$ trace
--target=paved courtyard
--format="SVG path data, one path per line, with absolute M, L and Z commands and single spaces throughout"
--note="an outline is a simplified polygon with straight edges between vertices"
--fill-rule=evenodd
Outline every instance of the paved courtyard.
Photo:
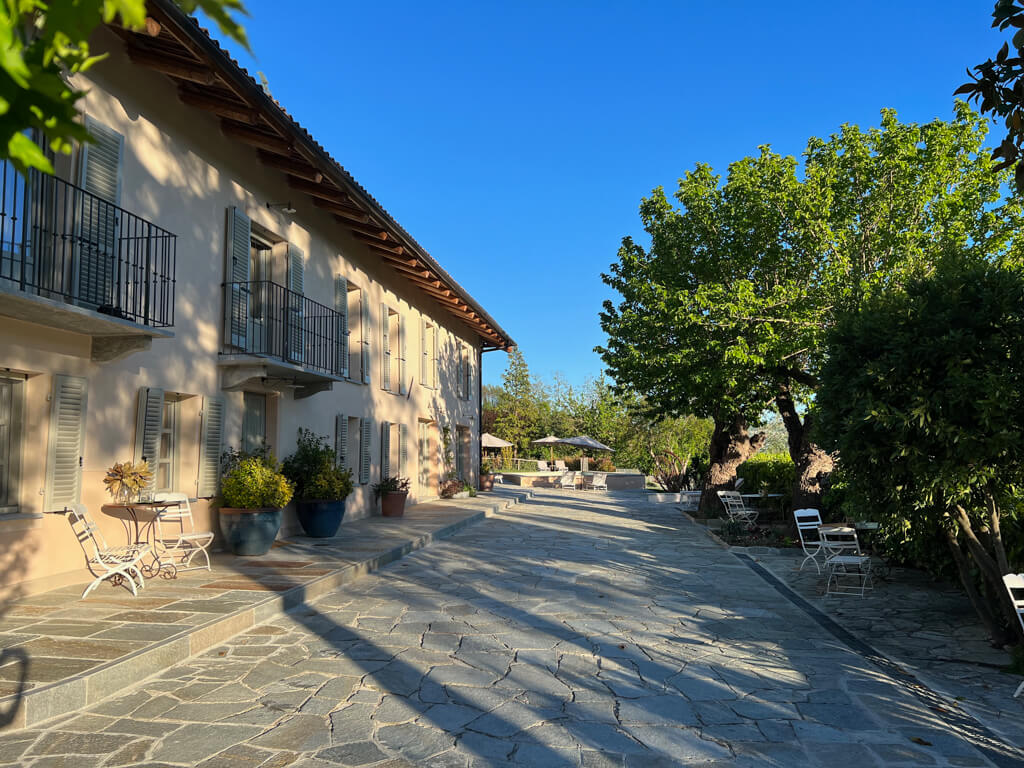
M 720 547 L 669 505 L 640 505 L 627 495 L 539 492 L 537 497 L 334 592 L 286 616 L 277 617 L 83 713 L 36 728 L 0 736 L 0 763 L 34 768 L 185 765 L 218 768 L 369 766 L 633 766 L 694 765 L 760 766 L 1021 765 L 1024 758 L 1003 739 L 922 688 L 784 595 L 749 563 Z

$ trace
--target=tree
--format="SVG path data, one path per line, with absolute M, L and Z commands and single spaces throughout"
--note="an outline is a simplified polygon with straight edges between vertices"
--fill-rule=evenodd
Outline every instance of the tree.
M 889 525 L 904 524 L 913 537 L 942 533 L 967 594 L 996 644 L 1006 644 L 1016 623 L 1000 579 L 1011 570 L 1001 532 L 1004 518 L 1016 515 L 1015 493 L 1024 478 L 1024 275 L 1018 267 L 995 266 L 959 256 L 944 258 L 932 276 L 911 281 L 904 292 L 886 292 L 866 301 L 861 310 L 841 319 L 829 335 L 818 395 L 819 437 L 840 452 L 855 504 L 886 517 Z
M 86 71 L 104 56 L 91 53 L 88 36 L 102 23 L 118 23 L 136 32 L 147 26 L 146 0 L 9 0 L 0 5 L 0 160 L 10 160 L 24 173 L 29 167 L 52 173 L 52 166 L 42 150 L 27 133 L 31 129 L 41 131 L 53 152 L 70 153 L 73 142 L 87 141 L 90 137 L 78 119 L 76 104 L 84 93 L 69 86 L 66 76 Z M 240 0 L 173 0 L 184 12 L 190 13 L 199 8 L 216 23 L 224 34 L 248 47 L 244 31 L 235 17 L 246 12 Z
M 970 81 L 960 86 L 954 93 L 967 95 L 968 99 L 980 104 L 980 113 L 1002 118 L 1006 129 L 1006 135 L 992 156 L 1001 160 L 996 170 L 1013 167 L 1018 188 L 1024 188 L 1024 164 L 1020 163 L 1024 141 L 1024 7 L 1019 6 L 1012 0 L 998 0 L 995 4 L 992 26 L 1004 31 L 1012 27 L 1015 31 L 1011 41 L 1005 42 L 994 58 L 968 70 Z M 1011 56 L 1011 42 L 1015 55 Z
M 503 394 L 500 398 L 495 424 L 497 435 L 515 444 L 517 453 L 526 447 L 527 441 L 531 438 L 537 419 L 537 407 L 528 367 L 520 349 L 516 346 L 508 353 L 508 365 L 502 376 Z

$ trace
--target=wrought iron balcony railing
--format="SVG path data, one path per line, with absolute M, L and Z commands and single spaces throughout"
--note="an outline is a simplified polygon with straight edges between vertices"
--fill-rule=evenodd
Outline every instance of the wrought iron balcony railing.
M 24 177 L 7 161 L 0 163 L 0 290 L 16 291 L 70 303 L 114 317 L 157 328 L 171 327 L 174 322 L 176 235 L 85 190 L 59 178 L 32 170 Z
M 342 315 L 335 310 L 270 280 L 224 283 L 224 301 L 225 311 L 223 353 L 228 354 L 247 354 L 268 357 L 302 366 L 307 369 L 333 376 L 340 376 L 345 365 L 347 353 L 347 333 Z

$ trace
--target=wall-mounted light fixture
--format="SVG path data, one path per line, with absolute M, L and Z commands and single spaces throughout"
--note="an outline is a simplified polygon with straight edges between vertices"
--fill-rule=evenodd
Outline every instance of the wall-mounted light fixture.
M 297 211 L 290 202 L 276 203 L 267 202 L 266 207 L 272 210 L 277 209 L 286 214 L 293 214 Z

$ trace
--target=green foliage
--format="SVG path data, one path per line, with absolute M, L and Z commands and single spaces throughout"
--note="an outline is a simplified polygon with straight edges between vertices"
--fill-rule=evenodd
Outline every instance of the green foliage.
M 102 23 L 117 22 L 131 30 L 140 30 L 145 26 L 146 6 L 144 0 L 7 0 L 0 4 L 0 159 L 10 159 L 22 173 L 30 167 L 53 173 L 52 165 L 38 145 L 24 133 L 30 129 L 42 131 L 52 152 L 70 154 L 72 143 L 87 141 L 89 136 L 78 119 L 77 103 L 84 93 L 67 85 L 66 76 L 86 71 L 104 56 L 92 53 L 89 43 L 91 32 Z M 239 0 L 177 0 L 177 4 L 188 14 L 198 8 L 217 23 L 224 34 L 248 47 L 244 31 L 235 16 L 246 12 Z
M 285 459 L 282 465 L 282 473 L 294 484 L 296 497 L 304 501 L 335 501 L 345 499 L 352 491 L 351 472 L 339 466 L 335 452 L 328 444 L 326 437 L 314 434 L 311 430 L 299 428 L 296 451 Z
M 410 479 L 396 476 L 383 478 L 379 483 L 371 485 L 375 498 L 378 498 L 385 494 L 394 493 L 408 493 L 410 486 Z
M 267 459 L 256 456 L 246 456 L 238 459 L 221 479 L 221 493 L 224 507 L 246 509 L 281 508 L 287 505 L 293 496 L 294 488 L 288 479 L 277 471 L 277 466 L 272 456 Z
M 737 475 L 745 481 L 741 491 L 745 493 L 759 493 L 782 494 L 782 509 L 790 509 L 792 492 L 796 475 L 796 468 L 788 453 L 769 453 L 762 451 L 742 464 Z
M 534 393 L 528 367 L 520 349 L 516 346 L 508 354 L 508 366 L 502 377 L 503 386 L 498 402 L 494 426 L 497 434 L 522 450 L 526 448 L 530 437 L 534 433 L 538 418 L 537 400 Z

